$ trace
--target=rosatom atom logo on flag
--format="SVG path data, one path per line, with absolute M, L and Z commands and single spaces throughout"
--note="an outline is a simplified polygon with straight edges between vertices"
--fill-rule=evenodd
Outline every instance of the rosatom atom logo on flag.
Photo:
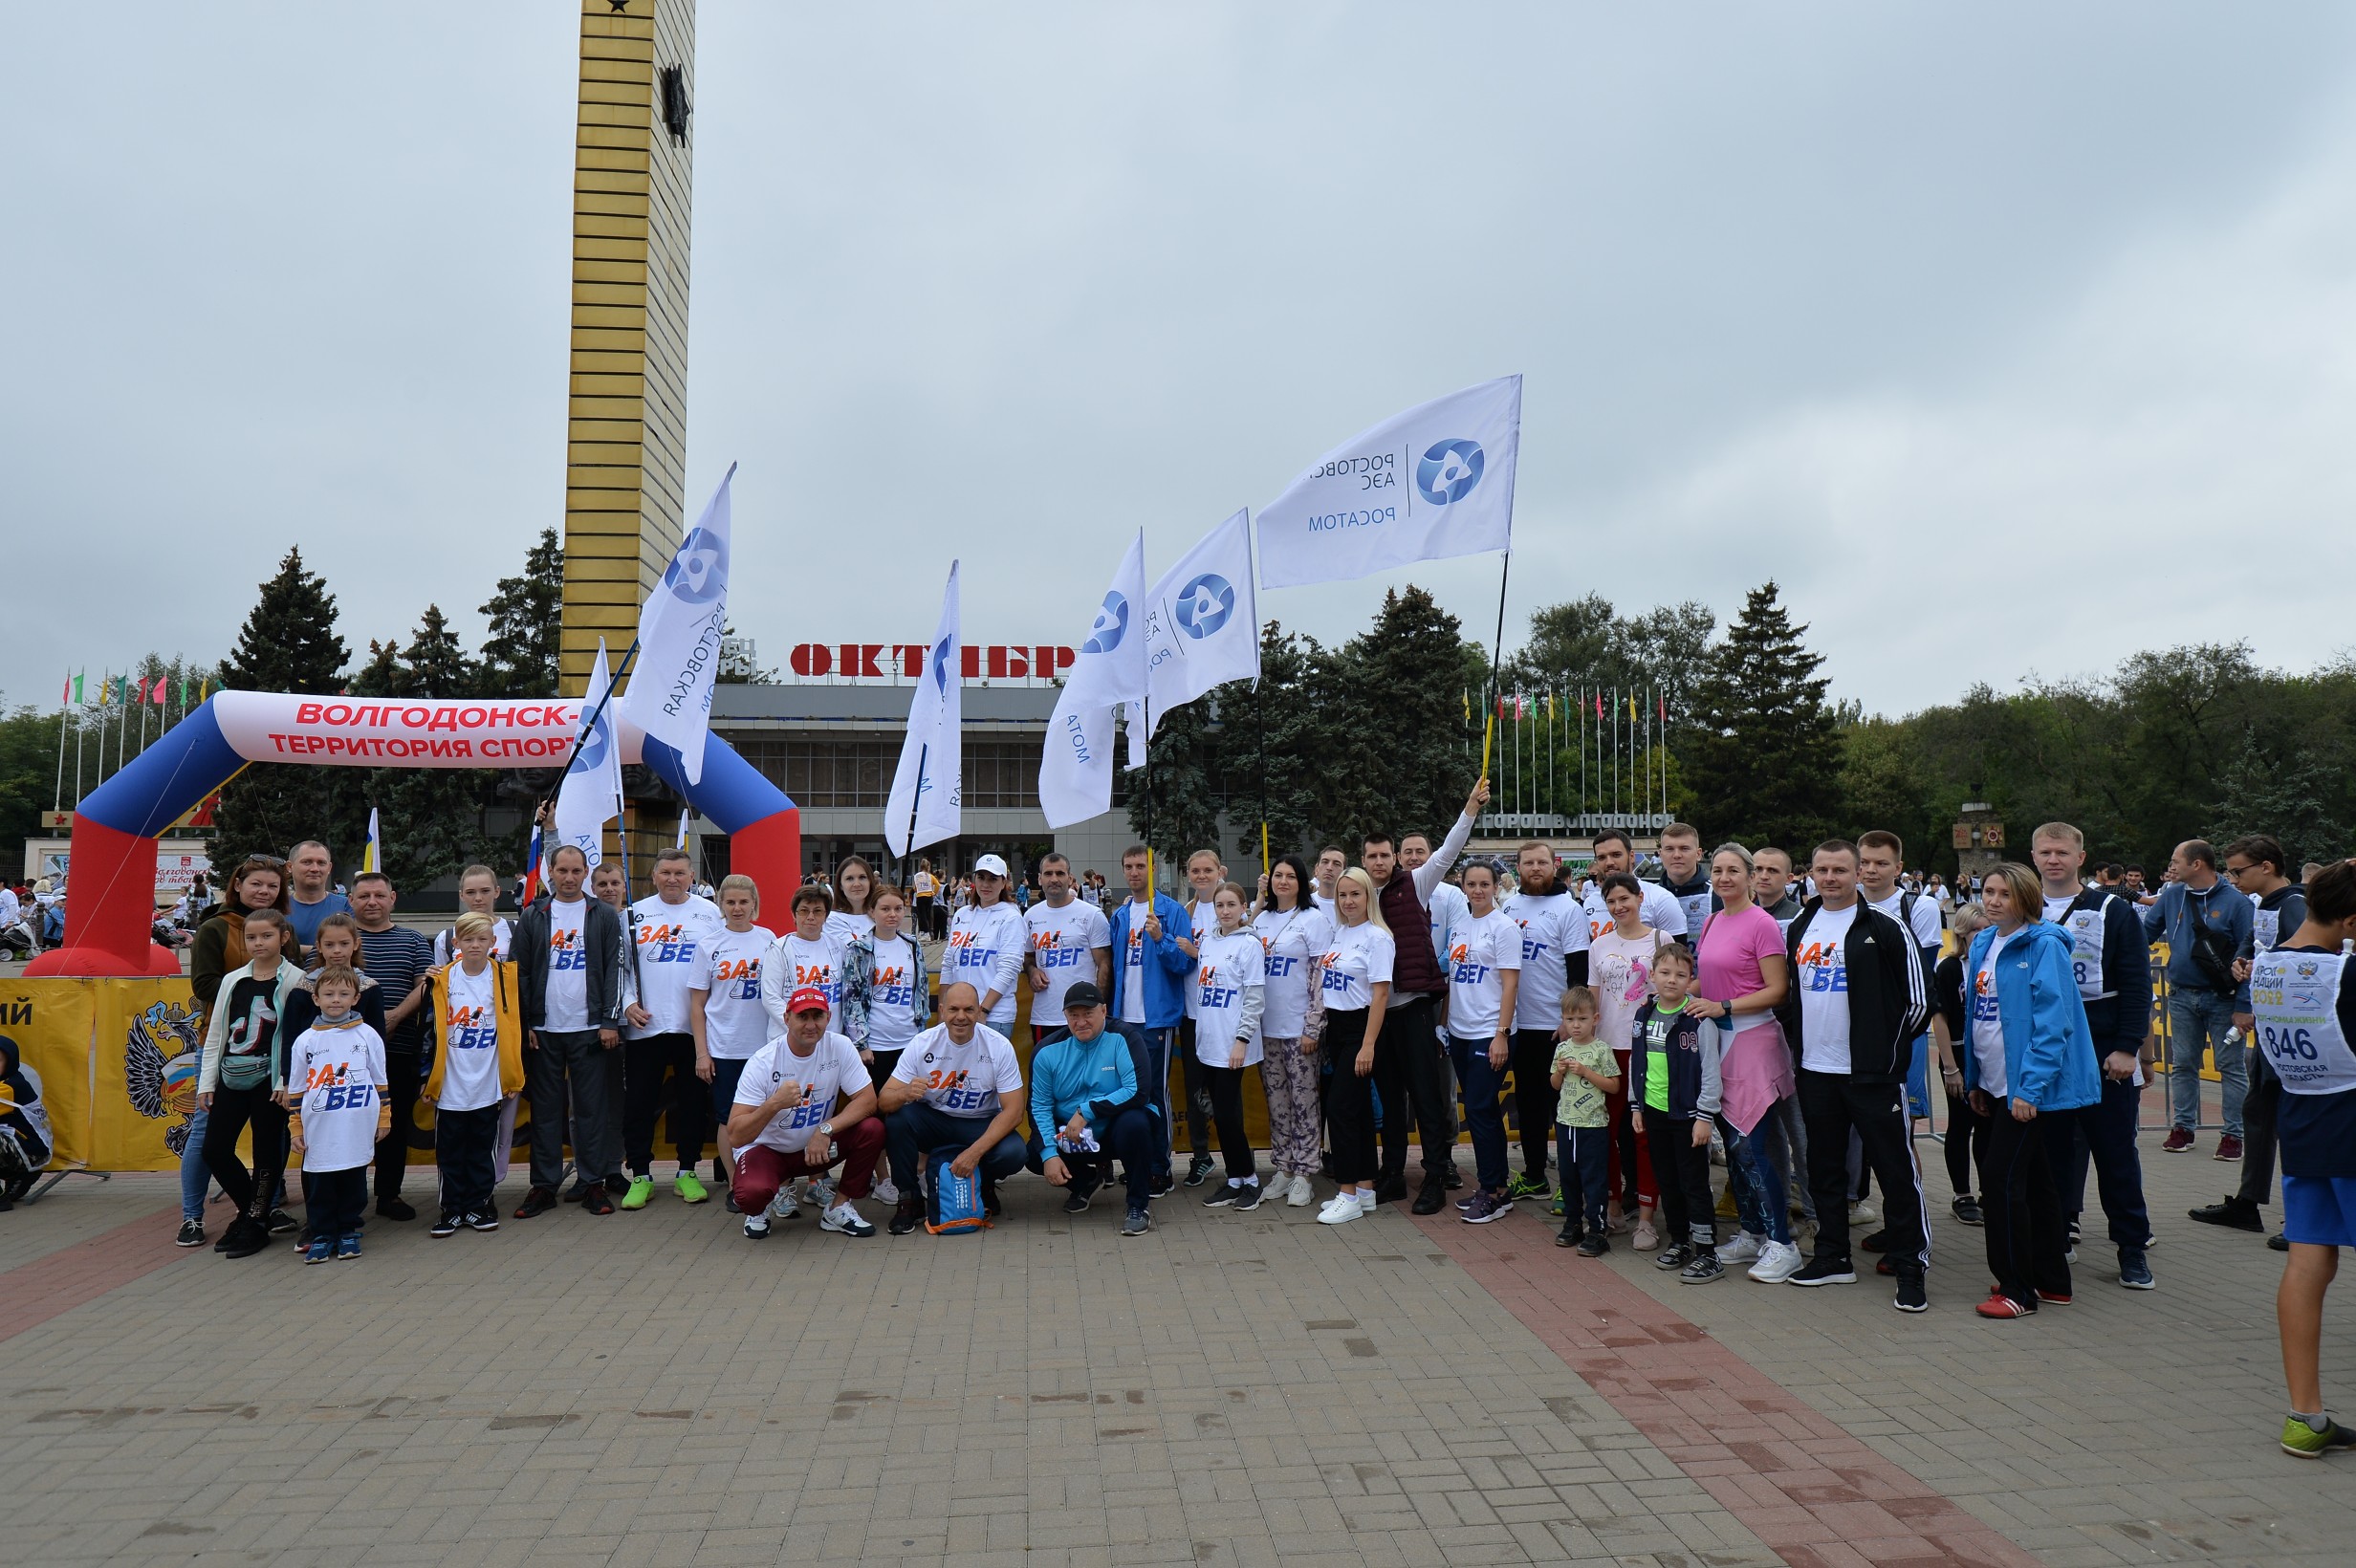
M 1428 449 L 1416 468 L 1416 485 L 1424 498 L 1437 507 L 1460 501 L 1478 485 L 1485 464 L 1483 450 L 1476 442 L 1462 438 L 1437 443 Z
M 943 638 L 932 649 L 931 667 L 933 682 L 937 689 L 946 692 L 948 686 L 950 639 Z
M 1129 603 L 1119 592 L 1108 592 L 1103 600 L 1102 608 L 1091 627 L 1091 635 L 1080 651 L 1091 654 L 1104 654 L 1115 650 L 1123 642 L 1129 622 Z
M 598 773 L 604 767 L 611 741 L 611 723 L 612 704 L 608 703 L 604 711 L 600 713 L 596 723 L 582 739 L 578 754 L 570 771 L 577 773 L 589 774 Z
M 1215 574 L 1203 574 L 1190 580 L 1180 590 L 1174 612 L 1179 626 L 1189 637 L 1198 641 L 1215 634 L 1227 623 L 1234 609 L 1234 589 L 1225 578 Z
M 727 580 L 728 553 L 726 544 L 708 531 L 699 528 L 689 532 L 676 556 L 664 576 L 664 586 L 679 599 L 693 604 L 709 602 L 720 596 Z

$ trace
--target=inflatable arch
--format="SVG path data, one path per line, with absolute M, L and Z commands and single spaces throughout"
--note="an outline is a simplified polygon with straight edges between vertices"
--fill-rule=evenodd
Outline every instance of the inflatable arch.
M 114 976 L 178 975 L 179 957 L 151 940 L 158 836 L 251 761 L 357 767 L 553 768 L 564 763 L 579 720 L 580 699 L 472 701 L 332 698 L 225 690 L 209 699 L 78 803 L 69 866 L 65 943 L 30 965 L 28 975 Z M 688 784 L 678 751 L 617 721 L 623 762 L 642 762 L 731 837 L 731 865 L 771 887 L 792 887 L 800 875 L 799 813 L 789 797 L 715 735 L 707 735 L 699 781 Z

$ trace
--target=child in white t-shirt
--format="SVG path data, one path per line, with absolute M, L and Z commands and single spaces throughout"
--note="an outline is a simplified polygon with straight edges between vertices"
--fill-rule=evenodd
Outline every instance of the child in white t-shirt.
M 291 1146 L 300 1152 L 311 1190 L 309 1263 L 356 1259 L 360 1255 L 360 1229 L 377 1141 L 390 1125 L 390 1107 L 383 1096 L 387 1078 L 383 1040 L 355 1012 L 360 991 L 358 975 L 346 966 L 324 968 L 311 985 L 320 1015 L 291 1046 L 283 1102 L 294 1114 Z
M 725 923 L 723 929 L 700 944 L 695 973 L 689 991 L 688 1020 L 695 1047 L 697 1075 L 711 1086 L 716 1127 L 717 1160 L 722 1180 L 732 1187 L 734 1165 L 726 1127 L 745 1063 L 773 1036 L 763 996 L 765 963 L 777 939 L 770 930 L 753 924 L 759 908 L 758 887 L 751 877 L 733 873 L 720 882 L 718 901 Z

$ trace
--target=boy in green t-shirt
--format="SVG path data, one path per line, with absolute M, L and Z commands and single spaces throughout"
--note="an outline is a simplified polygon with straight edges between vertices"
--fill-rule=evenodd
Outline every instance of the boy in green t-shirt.
M 1607 1172 L 1611 1136 L 1605 1097 L 1620 1091 L 1622 1080 L 1612 1048 L 1595 1035 L 1600 1010 L 1593 991 L 1585 986 L 1566 987 L 1561 1005 L 1562 1034 L 1554 1054 L 1550 1081 L 1560 1094 L 1557 1134 L 1559 1166 L 1564 1175 L 1564 1225 L 1556 1239 L 1557 1246 L 1575 1247 L 1582 1255 L 1593 1257 L 1608 1252 Z M 1576 1172 L 1577 1195 L 1571 1191 Z

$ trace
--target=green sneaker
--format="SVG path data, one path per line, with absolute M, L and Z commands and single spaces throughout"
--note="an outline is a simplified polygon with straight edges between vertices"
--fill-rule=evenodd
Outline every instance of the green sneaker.
M 709 1195 L 708 1190 L 692 1170 L 683 1168 L 679 1173 L 674 1184 L 675 1192 L 683 1202 L 692 1205 L 708 1201 Z
M 1505 1195 L 1509 1201 L 1535 1200 L 1547 1197 L 1552 1189 L 1545 1182 L 1535 1179 L 1524 1173 L 1513 1175 L 1508 1184 Z
M 653 1183 L 649 1176 L 640 1175 L 634 1177 L 620 1203 L 621 1209 L 633 1210 L 644 1208 L 650 1199 L 653 1189 Z
M 2283 1451 L 2297 1457 L 2316 1459 L 2330 1451 L 2356 1448 L 2356 1430 L 2342 1425 L 2326 1416 L 2326 1427 L 2319 1432 L 2297 1416 L 2287 1416 L 2280 1444 Z
M 1548 1207 L 1549 1214 L 1559 1217 L 1566 1217 L 1566 1211 L 1563 1198 L 1560 1193 L 1557 1193 Z

